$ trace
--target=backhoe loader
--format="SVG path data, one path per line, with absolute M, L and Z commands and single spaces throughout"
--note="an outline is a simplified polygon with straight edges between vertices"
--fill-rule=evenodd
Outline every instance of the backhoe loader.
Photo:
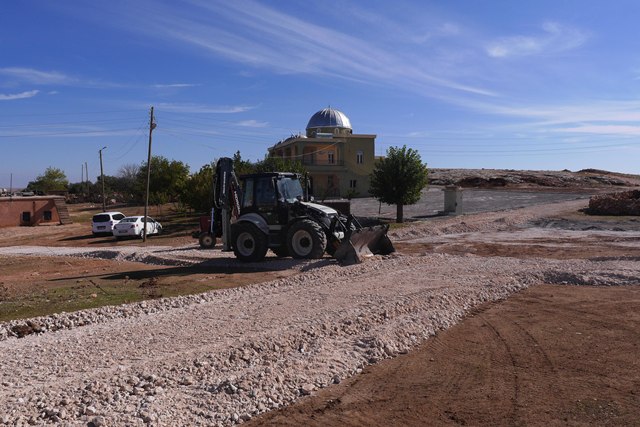
M 366 257 L 376 254 L 388 254 L 396 251 L 387 235 L 388 225 L 362 227 L 353 215 L 346 216 L 327 206 L 314 203 L 301 183 L 304 179 L 300 174 L 285 172 L 272 172 L 236 176 L 233 166 L 233 159 L 224 157 L 218 160 L 214 180 L 214 207 L 208 220 L 201 222 L 201 232 L 199 238 L 201 246 L 211 248 L 215 246 L 216 237 L 221 238 L 223 251 L 232 251 L 239 260 L 250 262 L 262 261 L 270 248 L 279 258 L 289 256 L 300 259 L 321 259 L 326 252 L 344 265 L 359 263 Z

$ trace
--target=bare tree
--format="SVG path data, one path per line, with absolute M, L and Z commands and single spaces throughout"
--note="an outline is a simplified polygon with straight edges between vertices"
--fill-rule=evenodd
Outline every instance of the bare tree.
M 118 172 L 118 176 L 127 180 L 127 181 L 134 182 L 139 172 L 140 166 L 136 164 L 125 164 L 120 167 Z

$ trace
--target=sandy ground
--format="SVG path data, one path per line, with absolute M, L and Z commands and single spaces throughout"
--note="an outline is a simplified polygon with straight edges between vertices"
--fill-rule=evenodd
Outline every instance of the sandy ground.
M 636 328 L 640 306 L 640 232 L 636 218 L 590 218 L 580 213 L 587 200 L 572 200 L 516 210 L 432 219 L 395 230 L 390 234 L 400 254 L 343 269 L 330 260 L 295 267 L 285 278 L 235 291 L 216 291 L 197 301 L 158 301 L 144 307 L 113 309 L 108 316 L 97 312 L 85 326 L 0 342 L 0 424 L 48 423 L 122 425 L 229 425 L 247 420 L 262 425 L 638 425 L 640 382 L 637 357 L 640 338 Z M 108 268 L 109 262 L 136 262 L 161 259 L 195 263 L 207 256 L 180 237 L 157 240 L 144 248 L 137 242 L 67 244 L 74 238 L 53 227 L 50 234 L 37 238 L 52 245 L 24 248 L 33 243 L 25 229 L 1 230 L 0 241 L 5 256 L 26 259 L 37 254 L 39 275 L 65 271 L 60 259 Z M 25 272 L 14 270 L 15 280 L 4 274 L 2 281 L 26 285 Z M 221 268 L 235 264 L 223 256 L 214 260 Z M 267 413 L 301 397 L 293 406 Z M 99 259 L 86 259 L 88 251 Z
M 483 305 L 463 322 L 429 340 L 414 352 L 368 367 L 362 374 L 302 399 L 296 404 L 253 420 L 247 425 L 318 426 L 461 425 L 512 426 L 516 425 L 621 426 L 637 426 L 640 418 L 640 363 L 638 357 L 640 334 L 636 326 L 640 320 L 640 288 L 636 286 L 614 288 L 536 285 L 500 303 Z

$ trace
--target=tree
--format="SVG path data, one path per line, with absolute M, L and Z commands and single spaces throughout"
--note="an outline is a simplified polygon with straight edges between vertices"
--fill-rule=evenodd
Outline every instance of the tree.
M 405 145 L 401 148 L 391 146 L 387 151 L 386 157 L 377 161 L 371 175 L 370 194 L 382 202 L 389 204 L 396 204 L 397 208 L 396 222 L 403 223 L 403 206 L 414 204 L 420 199 L 421 191 L 427 184 L 427 166 L 422 163 L 419 153 Z
M 48 167 L 45 171 L 43 175 L 38 176 L 35 181 L 29 182 L 27 188 L 28 190 L 46 193 L 50 191 L 63 191 L 67 190 L 69 183 L 65 174 L 61 169 L 50 167 Z
M 265 159 L 255 164 L 255 171 L 260 173 L 265 172 L 294 172 L 303 175 L 307 172 L 301 162 L 288 159 L 283 159 L 279 157 L 266 157 Z
M 119 168 L 118 175 L 113 182 L 112 190 L 118 194 L 120 200 L 129 202 L 136 201 L 143 201 L 144 192 L 140 192 L 139 190 L 143 186 L 138 182 L 140 171 L 140 166 L 135 164 L 124 164 Z M 109 185 L 109 181 L 105 179 L 105 184 Z
M 235 172 L 238 175 L 253 173 L 255 172 L 255 165 L 248 161 L 242 159 L 241 155 L 239 150 L 233 155 L 233 164 Z
M 169 160 L 162 156 L 153 156 L 151 159 L 151 166 L 149 186 L 149 200 L 151 204 L 161 205 L 165 203 L 178 201 L 181 194 L 182 194 L 189 176 L 189 166 L 180 161 Z M 145 188 L 147 177 L 147 163 L 143 162 L 137 174 L 137 181 L 138 190 L 141 194 L 145 194 Z
M 118 177 L 122 178 L 129 181 L 134 182 L 137 178 L 138 174 L 140 170 L 140 166 L 132 163 L 130 164 L 125 164 L 120 167 L 118 173 Z
M 198 212 L 209 212 L 213 205 L 213 180 L 215 168 L 214 164 L 208 164 L 203 166 L 202 166 L 200 170 L 189 177 L 186 184 L 182 198 L 183 202 L 189 206 L 194 210 Z

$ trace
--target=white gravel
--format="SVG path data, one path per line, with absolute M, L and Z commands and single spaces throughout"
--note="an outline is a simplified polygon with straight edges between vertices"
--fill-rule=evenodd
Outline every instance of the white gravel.
M 37 425 L 57 422 L 66 425 L 234 425 L 359 372 L 366 365 L 411 349 L 433 334 L 458 322 L 470 308 L 485 302 L 499 300 L 534 283 L 560 283 L 578 285 L 639 285 L 640 265 L 637 258 L 569 261 L 427 254 L 423 256 L 401 256 L 375 257 L 362 264 L 342 268 L 331 261 L 293 277 L 246 287 L 212 292 L 196 296 L 172 298 L 0 324 L 0 425 Z M 470 225 L 470 231 L 493 228 L 497 231 L 523 223 L 524 219 L 500 220 L 493 216 L 457 219 Z M 25 323 L 42 332 L 19 339 L 13 336 L 12 328 Z M 424 224 L 398 232 L 416 238 L 430 234 Z M 69 256 L 85 255 L 65 252 Z

